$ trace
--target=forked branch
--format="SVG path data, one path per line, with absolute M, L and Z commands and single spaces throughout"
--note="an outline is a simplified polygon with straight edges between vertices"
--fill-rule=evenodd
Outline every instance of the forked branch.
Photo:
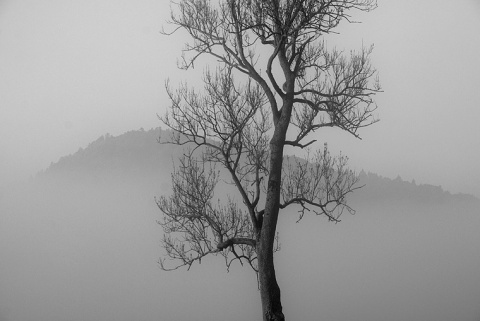
M 286 208 L 295 204 L 300 206 L 299 214 L 300 212 L 299 220 L 302 219 L 306 211 L 312 211 L 318 215 L 326 215 L 330 221 L 339 222 L 339 219 L 344 209 L 353 214 L 354 212 L 352 208 L 348 206 L 346 199 L 346 195 L 361 187 L 357 185 L 358 181 L 358 176 L 351 170 L 347 168 L 347 164 L 348 158 L 341 155 L 337 157 L 331 156 L 326 145 L 323 150 L 319 150 L 313 155 L 307 154 L 306 160 L 295 157 L 289 157 L 285 160 L 281 194 L 282 198 L 281 208 Z

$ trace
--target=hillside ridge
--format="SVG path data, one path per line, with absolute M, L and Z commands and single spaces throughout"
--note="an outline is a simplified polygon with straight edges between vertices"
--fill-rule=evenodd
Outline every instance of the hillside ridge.
M 53 177 L 78 174 L 84 177 L 89 177 L 106 179 L 123 175 L 130 176 L 136 176 L 140 179 L 147 177 L 169 179 L 173 162 L 182 152 L 183 146 L 159 143 L 169 136 L 171 132 L 158 128 L 133 130 L 117 136 L 107 134 L 103 135 L 83 148 L 72 154 L 61 157 L 57 162 L 52 162 L 49 167 L 38 175 L 38 177 Z M 377 200 L 408 199 L 420 202 L 431 201 L 440 202 L 445 199 L 453 198 L 457 200 L 474 201 L 480 201 L 475 196 L 463 193 L 453 194 L 445 190 L 441 187 L 428 184 L 417 184 L 414 180 L 410 182 L 404 180 L 398 175 L 394 180 L 371 172 L 362 171 L 359 172 L 360 185 L 365 185 L 360 191 L 353 193 L 359 197 L 364 197 Z

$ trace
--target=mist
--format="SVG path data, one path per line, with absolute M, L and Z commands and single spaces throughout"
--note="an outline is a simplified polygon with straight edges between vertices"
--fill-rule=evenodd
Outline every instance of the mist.
M 175 84 L 186 80 L 197 89 L 204 86 L 197 81 L 202 77 L 203 65 L 213 60 L 201 59 L 197 68 L 189 71 L 178 70 L 177 64 L 188 37 L 181 33 L 166 37 L 160 34 L 170 15 L 170 1 L 141 0 L 137 1 L 121 0 L 70 1 L 2 0 L 0 4 L 0 122 L 0 189 L 19 178 L 28 179 L 62 156 L 72 153 L 104 134 L 120 135 L 128 130 L 160 126 L 157 115 L 163 115 L 170 104 L 164 86 L 167 77 Z M 323 142 L 349 156 L 358 171 L 363 169 L 393 178 L 400 174 L 403 179 L 442 186 L 452 192 L 462 192 L 480 196 L 480 185 L 478 181 L 478 167 L 480 156 L 478 128 L 480 92 L 477 88 L 480 81 L 480 36 L 480 6 L 477 0 L 443 1 L 428 0 L 418 1 L 408 0 L 400 1 L 378 0 L 378 8 L 370 13 L 352 12 L 352 19 L 361 23 L 339 25 L 338 33 L 327 38 L 327 46 L 346 52 L 374 45 L 372 63 L 378 71 L 384 92 L 377 96 L 379 123 L 360 131 L 361 141 L 338 130 L 319 131 L 315 137 L 321 147 Z
M 202 68 L 180 73 L 176 64 L 187 38 L 181 34 L 168 37 L 159 34 L 169 16 L 169 1 L 70 1 L 0 0 L 0 313 L 0 321 L 115 320 L 258 320 L 261 313 L 260 297 L 254 271 L 236 264 L 227 272 L 221 257 L 209 257 L 189 270 L 161 271 L 157 262 L 162 257 L 160 215 L 154 197 L 170 193 L 170 170 L 178 151 L 156 143 L 159 131 L 123 133 L 133 129 L 157 127 L 170 102 L 163 86 L 168 76 L 174 82 L 186 80 L 198 89 Z M 348 155 L 353 169 L 376 173 L 362 173 L 366 186 L 354 193 L 349 201 L 357 214 L 344 213 L 339 224 L 328 223 L 324 217 L 306 216 L 299 224 L 296 209 L 281 213 L 279 224 L 281 251 L 276 254 L 276 268 L 287 320 L 364 321 L 425 321 L 480 321 L 480 232 L 480 200 L 460 192 L 480 197 L 479 171 L 480 155 L 478 128 L 480 91 L 480 36 L 480 6 L 477 0 L 445 1 L 402 1 L 378 0 L 379 8 L 369 13 L 354 13 L 351 18 L 362 23 L 341 25 L 328 45 L 345 51 L 375 44 L 371 62 L 378 70 L 384 92 L 377 96 L 379 123 L 364 129 L 359 140 L 339 131 L 317 131 L 318 148 L 326 141 L 333 152 Z
M 63 158 L 28 183 L 19 185 L 5 192 L 0 200 L 1 223 L 0 228 L 0 321 L 101 320 L 257 320 L 261 314 L 260 297 L 254 272 L 247 266 L 234 265 L 228 273 L 222 257 L 210 257 L 188 270 L 184 268 L 169 272 L 162 271 L 157 263 L 163 252 L 160 243 L 163 229 L 155 222 L 162 218 L 153 197 L 170 193 L 169 175 L 173 158 L 179 151 L 157 144 L 153 138 L 159 131 L 136 131 L 117 137 L 103 137 L 73 155 Z M 295 209 L 281 213 L 279 224 L 281 250 L 276 255 L 276 268 L 287 320 L 377 321 L 434 320 L 480 320 L 480 277 L 480 257 L 478 253 L 480 216 L 478 199 L 467 195 L 453 195 L 436 186 L 424 186 L 362 173 L 366 186 L 351 197 L 350 203 L 357 211 L 355 215 L 343 214 L 340 224 L 328 223 L 326 217 L 307 215 L 297 224 L 298 214 Z M 138 143 L 148 138 L 144 145 Z
M 234 295 L 240 288 L 244 294 L 256 294 L 255 274 L 237 271 L 232 278 L 226 273 L 222 265 L 210 262 L 196 268 L 189 272 L 179 271 L 167 273 L 161 270 L 157 262 L 161 254 L 160 241 L 162 231 L 156 223 L 160 216 L 154 201 L 154 195 L 160 192 L 118 181 L 100 186 L 87 182 L 56 181 L 42 182 L 5 196 L 1 206 L 2 218 L 0 237 L 2 263 L 0 299 L 1 320 L 183 320 L 196 316 L 200 319 L 222 320 L 227 312 L 242 316 L 241 310 L 254 305 L 255 300 L 244 300 L 230 307 L 222 300 L 227 295 Z M 238 301 L 241 297 L 237 295 L 231 302 Z

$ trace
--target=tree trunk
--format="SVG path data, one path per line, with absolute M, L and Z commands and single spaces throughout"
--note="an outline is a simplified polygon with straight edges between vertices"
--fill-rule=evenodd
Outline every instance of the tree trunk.
M 280 289 L 276 280 L 276 279 L 273 261 L 273 250 L 269 249 L 260 249 L 257 251 L 258 263 L 258 268 L 261 298 L 263 317 L 263 321 L 283 321 L 285 320 L 282 309 L 280 294 Z
M 270 172 L 264 213 L 260 232 L 257 238 L 257 249 L 258 269 L 263 316 L 263 321 L 284 321 L 280 296 L 280 289 L 276 280 L 273 257 L 273 252 L 279 211 L 281 180 L 283 160 L 283 151 L 286 129 L 288 126 L 288 122 L 283 126 L 277 127 L 270 143 Z

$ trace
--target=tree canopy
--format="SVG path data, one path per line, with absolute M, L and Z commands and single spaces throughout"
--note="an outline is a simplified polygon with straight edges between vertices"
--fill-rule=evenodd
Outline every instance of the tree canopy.
M 373 45 L 347 54 L 335 49 L 328 50 L 324 36 L 332 33 L 342 20 L 353 22 L 349 12 L 354 9 L 365 11 L 373 10 L 377 4 L 371 0 L 316 1 L 310 0 L 235 1 L 183 0 L 173 5 L 170 23 L 174 26 L 173 33 L 182 30 L 192 39 L 185 46 L 180 63 L 182 69 L 192 69 L 200 57 L 207 55 L 217 60 L 216 68 L 205 68 L 203 89 L 193 89 L 184 83 L 174 90 L 167 80 L 166 88 L 171 101 L 171 109 L 161 120 L 175 133 L 168 142 L 190 146 L 172 174 L 173 194 L 158 198 L 157 203 L 164 215 L 164 246 L 168 256 L 182 265 L 190 266 L 208 254 L 220 253 L 226 258 L 227 266 L 233 261 L 248 262 L 258 274 L 265 320 L 282 320 L 279 288 L 274 273 L 273 252 L 278 249 L 276 228 L 279 211 L 296 205 L 300 210 L 300 220 L 307 211 L 326 216 L 332 221 L 338 221 L 343 210 L 354 211 L 347 205 L 346 196 L 357 188 L 357 175 L 348 168 L 346 156 L 331 156 L 326 145 L 314 152 L 311 148 L 315 142 L 311 134 L 323 128 L 336 127 L 359 138 L 358 129 L 376 123 L 374 95 L 381 90 L 376 70 L 369 64 Z M 236 202 L 233 197 L 221 202 L 214 194 L 224 182 L 231 183 L 237 190 L 242 202 Z M 305 159 L 284 156 L 285 146 L 307 150 Z

